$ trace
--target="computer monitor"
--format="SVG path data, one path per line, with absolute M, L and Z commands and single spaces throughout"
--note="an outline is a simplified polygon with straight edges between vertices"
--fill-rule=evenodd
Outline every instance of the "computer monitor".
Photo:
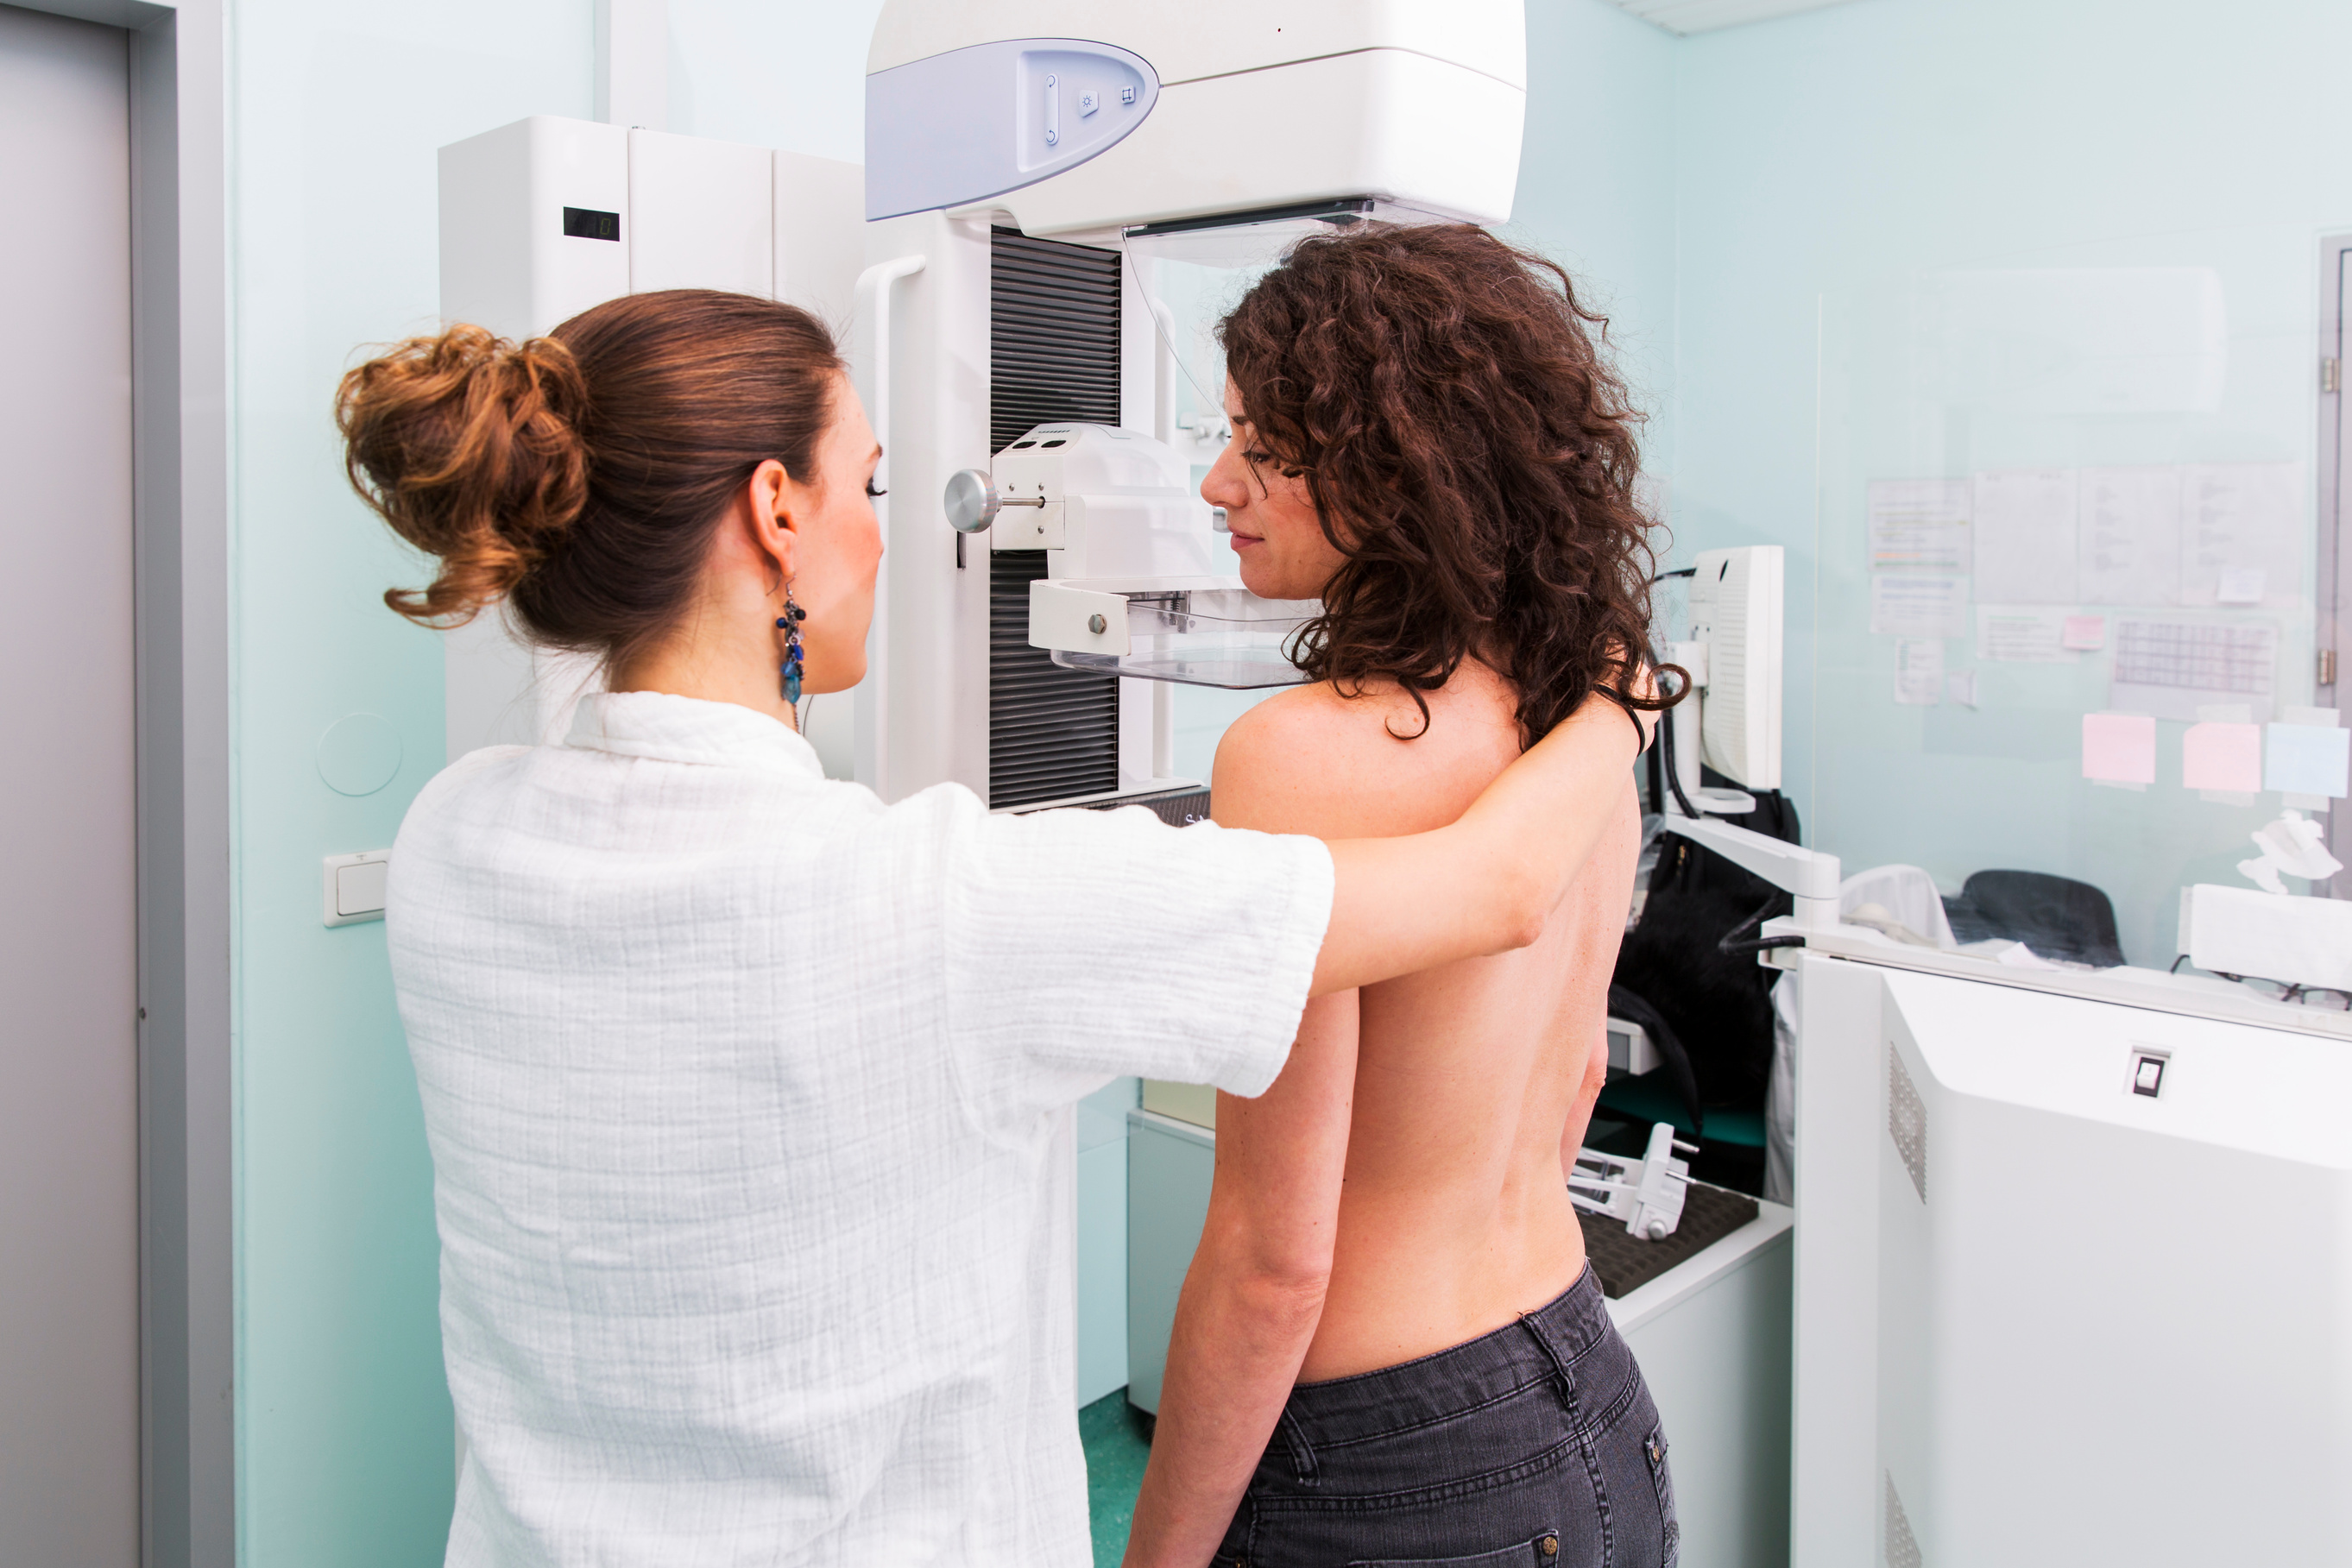
M 1693 673 L 1698 690 L 1700 757 L 1708 768 L 1744 789 L 1778 789 L 1781 783 L 1781 747 L 1785 553 L 1780 545 L 1704 550 L 1695 559 L 1688 599 L 1690 640 L 1704 650 Z

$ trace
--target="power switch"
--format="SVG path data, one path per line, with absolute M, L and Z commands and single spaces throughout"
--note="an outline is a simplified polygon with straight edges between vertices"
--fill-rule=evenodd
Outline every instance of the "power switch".
M 389 851 L 385 850 L 324 858 L 323 923 L 330 927 L 383 919 L 386 900 Z
M 2130 1083 L 2131 1093 L 2153 1099 L 2160 1097 L 2164 1075 L 2168 1061 L 2168 1053 L 2136 1048 L 2133 1053 Z

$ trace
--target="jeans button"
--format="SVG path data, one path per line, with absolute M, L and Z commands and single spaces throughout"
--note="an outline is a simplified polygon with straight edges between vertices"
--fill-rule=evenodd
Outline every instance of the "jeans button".
M 1542 1554 L 1547 1558 L 1556 1557 L 1559 1551 L 1559 1541 L 1556 1535 L 1549 1534 L 1542 1538 L 1539 1544 Z

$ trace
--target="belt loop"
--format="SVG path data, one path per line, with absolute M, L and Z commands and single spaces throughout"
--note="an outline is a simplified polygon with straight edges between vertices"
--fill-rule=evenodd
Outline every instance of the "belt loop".
M 1575 1393 L 1575 1381 L 1571 1368 L 1572 1359 L 1554 1338 L 1552 1327 L 1545 1322 L 1543 1312 L 1521 1313 L 1518 1320 L 1553 1366 L 1564 1400 L 1572 1400 Z
M 1315 1453 L 1303 1429 L 1286 1406 L 1279 1417 L 1277 1428 L 1289 1448 L 1297 1483 L 1304 1488 L 1318 1484 L 1318 1469 Z

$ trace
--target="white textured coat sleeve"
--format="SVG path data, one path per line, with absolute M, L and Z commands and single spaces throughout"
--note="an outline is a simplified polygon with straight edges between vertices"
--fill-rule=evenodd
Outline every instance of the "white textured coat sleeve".
M 949 835 L 945 938 L 950 1026 L 967 1091 L 986 1113 L 1015 1116 L 1071 1101 L 1123 1074 L 1208 1083 L 1244 1096 L 1264 1092 L 1286 1060 L 1331 912 L 1335 871 L 1320 841 L 1199 825 L 1176 830 L 1141 808 L 988 817 L 976 803 Z

